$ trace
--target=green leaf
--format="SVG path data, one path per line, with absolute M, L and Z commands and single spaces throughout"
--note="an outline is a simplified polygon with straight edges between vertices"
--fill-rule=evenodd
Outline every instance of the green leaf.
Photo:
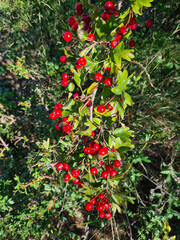
M 95 82 L 94 83 L 93 82 L 87 90 L 87 94 L 91 94 L 98 86 L 98 84 L 99 83 Z
M 120 195 L 116 195 L 112 194 L 112 197 L 114 201 L 118 204 L 121 204 L 124 200 Z
M 43 145 L 46 150 L 48 150 L 50 141 L 49 137 L 46 142 L 44 139 L 43 141 Z
M 78 72 L 72 67 L 71 66 L 71 70 L 74 74 L 74 79 L 78 87 L 82 86 L 81 85 L 81 81 L 80 74 L 79 70 Z
M 115 203 L 113 201 L 112 206 L 112 210 L 115 214 L 116 212 L 117 210 L 121 215 L 122 211 L 121 208 Z
M 150 7 L 151 5 L 150 1 L 151 3 L 153 0 L 131 0 L 132 4 L 131 5 L 133 12 L 136 14 L 142 15 L 143 6 L 144 7 Z
M 123 141 L 131 141 L 130 137 L 132 137 L 134 132 L 129 130 L 129 128 L 127 127 L 120 127 L 122 128 L 118 128 L 113 131 L 113 135 L 118 136 L 116 137 L 121 137 L 119 138 Z
M 134 58 L 134 55 L 131 53 L 135 51 L 132 49 L 124 49 L 124 42 L 120 42 L 114 50 L 114 58 L 116 65 L 120 70 L 121 68 L 121 59 L 123 58 L 127 60 L 127 61 L 131 61 L 132 58 Z
M 78 36 L 81 41 L 86 41 L 87 39 L 87 35 L 86 30 L 85 32 L 82 28 L 78 28 L 77 33 Z
M 68 86 L 68 90 L 71 92 L 73 92 L 75 87 L 75 86 L 71 81 Z
M 87 195 L 94 195 L 95 192 L 97 192 L 93 189 L 86 189 L 88 190 L 84 190 L 84 193 Z

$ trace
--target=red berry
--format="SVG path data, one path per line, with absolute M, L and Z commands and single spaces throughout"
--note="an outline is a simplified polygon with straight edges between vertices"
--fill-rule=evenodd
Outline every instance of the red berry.
M 68 120 L 68 117 L 64 117 L 63 120 L 64 123 L 70 123 L 66 120 Z
M 100 194 L 98 195 L 99 199 L 103 199 L 104 198 L 104 194 Z
M 91 150 L 90 154 L 93 156 L 97 153 L 96 152 L 95 150 Z
M 72 16 L 71 15 L 68 19 L 68 24 L 69 26 L 73 26 L 73 25 L 76 21 L 74 17 Z
M 76 14 L 79 16 L 81 16 L 83 13 L 83 9 L 79 10 L 76 10 Z
M 57 109 L 61 108 L 61 104 L 60 103 L 56 103 L 54 107 L 54 110 L 59 110 Z
M 61 82 L 62 86 L 67 86 L 69 82 L 67 80 L 63 79 Z
M 93 205 L 89 202 L 85 204 L 85 208 L 87 211 L 91 211 L 93 207 Z
M 99 144 L 98 143 L 94 143 L 93 148 L 96 152 L 97 151 L 99 150 Z
M 73 25 L 73 28 L 76 32 L 78 28 L 78 25 L 76 21 Z
M 80 57 L 78 60 L 78 64 L 81 66 L 85 66 L 87 63 L 86 59 L 84 57 Z
M 105 217 L 106 219 L 110 219 L 111 218 L 111 214 L 112 213 L 109 212 L 105 213 Z
M 66 173 L 64 175 L 64 181 L 66 181 L 70 180 L 71 177 L 70 174 Z
M 91 26 L 89 24 L 85 23 L 83 26 L 84 31 L 85 30 L 89 30 L 87 29 Z
M 145 24 L 146 27 L 151 27 L 153 23 L 152 20 L 147 20 Z
M 95 38 L 94 34 L 89 34 L 88 36 L 88 40 L 89 42 L 93 42 L 95 39 Z
M 105 71 L 110 72 L 111 68 L 109 67 L 108 67 L 104 69 Z
M 71 175 L 75 178 L 77 178 L 79 176 L 80 172 L 79 170 L 73 169 L 71 173 Z
M 104 113 L 106 109 L 107 108 L 103 105 L 99 105 L 97 108 L 97 111 L 101 113 Z
M 98 150 L 98 154 L 103 156 L 107 154 L 108 150 L 108 148 L 107 147 L 103 147 Z
M 82 4 L 81 3 L 77 3 L 75 7 L 76 10 L 81 10 L 82 8 Z
M 90 25 L 87 30 L 86 29 L 87 33 L 90 33 L 92 31 L 92 27 Z
M 111 10 L 113 7 L 113 3 L 111 1 L 107 1 L 104 6 L 106 10 Z
M 69 32 L 65 32 L 64 35 L 63 39 L 67 42 L 70 42 L 72 39 L 72 34 Z
M 84 150 L 84 152 L 86 155 L 91 153 L 91 149 L 89 147 L 85 147 Z
M 107 106 L 109 110 L 113 110 L 113 106 L 111 106 L 108 102 Z
M 122 26 L 119 30 L 121 34 L 126 33 L 126 27 L 124 26 Z
M 97 211 L 101 212 L 102 211 L 104 210 L 104 206 L 102 204 L 96 207 Z
M 69 164 L 65 163 L 63 165 L 63 170 L 68 171 L 70 168 Z
M 135 45 L 135 41 L 134 40 L 130 40 L 128 44 L 129 44 L 130 47 L 134 47 Z
M 97 168 L 96 167 L 92 167 L 91 166 L 90 171 L 92 175 L 96 175 L 97 173 Z
M 96 133 L 95 131 L 92 131 L 91 134 L 92 137 L 95 137 Z
M 67 73 L 63 73 L 62 76 L 63 81 L 64 80 L 68 80 L 69 77 Z
M 112 152 L 116 152 L 116 148 L 115 150 L 114 145 L 111 150 Z
M 106 170 L 109 174 L 110 173 L 113 171 L 113 166 L 111 165 L 106 165 Z
M 109 15 L 113 15 L 113 13 L 116 18 L 118 15 L 118 10 L 114 8 L 112 8 L 109 13 L 111 14 Z
M 66 63 L 67 59 L 67 57 L 65 56 L 61 56 L 60 60 L 62 63 Z
M 105 86 L 109 87 L 110 86 L 112 85 L 112 79 L 110 78 L 106 78 L 104 81 Z
M 54 111 L 53 112 L 49 114 L 50 119 L 52 120 L 56 119 L 56 115 L 53 113 Z
M 75 67 L 78 69 L 82 68 L 81 64 L 80 66 L 77 59 L 75 62 Z
M 91 198 L 90 201 L 91 204 L 95 204 L 96 203 L 96 199 L 95 198 Z
M 58 110 L 55 110 L 56 116 L 59 117 L 61 116 L 62 112 L 59 108 Z
M 106 171 L 104 171 L 101 173 L 101 177 L 107 179 L 108 177 L 108 172 Z
M 117 175 L 117 171 L 115 170 L 114 170 L 109 174 L 113 177 Z
M 79 95 L 80 94 L 76 93 L 73 95 L 74 99 L 78 99 Z
M 110 206 L 109 203 L 106 203 L 104 206 L 104 207 L 106 210 L 109 209 Z
M 60 127 L 57 125 L 55 125 L 55 129 L 58 130 L 60 130 Z
M 96 75 L 94 76 L 95 80 L 100 81 L 103 79 L 103 75 L 102 74 L 98 72 L 99 73 L 94 74 Z
M 118 41 L 122 39 L 122 34 L 119 32 L 117 32 L 116 35 L 116 40 Z
M 118 45 L 118 41 L 116 40 L 112 40 L 114 41 L 110 41 L 111 45 L 111 47 L 115 47 L 114 48 Z
M 100 213 L 99 211 L 99 216 L 100 218 L 104 218 L 105 216 L 105 214 L 102 210 Z
M 62 129 L 63 129 L 63 134 L 69 134 L 71 131 L 71 126 L 69 124 L 65 124 L 67 125 L 64 125 Z
M 114 159 L 113 164 L 115 167 L 120 167 L 121 166 L 121 162 L 119 160 L 115 160 Z
M 78 183 L 80 180 L 77 178 L 73 180 L 73 183 Z
M 103 12 L 101 15 L 101 18 L 105 21 L 107 21 L 108 20 L 110 16 L 107 12 Z
M 136 19 L 135 18 L 131 18 L 129 22 L 130 25 L 136 24 Z
M 81 20 L 88 24 L 91 22 L 91 18 L 85 14 L 81 17 Z
M 103 165 L 103 161 L 100 161 L 99 164 L 101 167 Z
M 60 162 L 56 164 L 56 167 L 58 171 L 59 171 L 63 169 L 63 163 L 60 163 Z

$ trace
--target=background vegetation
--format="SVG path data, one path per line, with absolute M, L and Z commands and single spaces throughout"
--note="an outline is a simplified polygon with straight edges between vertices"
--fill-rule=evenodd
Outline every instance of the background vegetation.
M 0 155 L 1 159 L 0 170 L 0 239 L 112 239 L 111 226 L 107 221 L 101 224 L 95 217 L 89 220 L 88 229 L 86 226 L 87 216 L 83 209 L 83 201 L 80 190 L 75 192 L 68 190 L 75 187 L 64 183 L 60 177 L 58 184 L 53 178 L 45 178 L 52 175 L 52 163 L 61 157 L 55 146 L 58 140 L 58 136 L 50 119 L 49 114 L 55 102 L 59 100 L 61 95 L 60 75 L 62 71 L 59 58 L 63 53 L 64 41 L 62 41 L 62 34 L 67 28 L 67 18 L 74 13 L 75 1 L 42 0 L 20 1 L 21 0 L 5 1 L 1 0 L 0 9 L 0 28 L 1 34 L 0 41 L 1 53 L 0 60 L 1 64 L 0 69 L 1 74 L 0 91 Z M 135 88 L 130 90 L 134 103 L 133 109 L 129 108 L 125 119 L 126 123 L 136 134 L 133 141 L 136 147 L 127 157 L 127 163 L 131 166 L 126 176 L 126 180 L 130 195 L 135 198 L 134 204 L 129 203 L 127 209 L 121 209 L 122 214 L 117 213 L 113 221 L 117 239 L 171 239 L 167 235 L 179 237 L 180 233 L 178 226 L 179 217 L 178 210 L 178 186 L 180 182 L 179 171 L 178 152 L 179 148 L 178 135 L 179 112 L 178 108 L 179 84 L 179 12 L 179 4 L 177 0 L 154 1 L 153 6 L 139 20 L 144 23 L 148 18 L 153 20 L 153 27 L 149 29 L 139 26 L 136 32 L 135 38 L 137 51 L 135 59 L 130 66 L 139 76 L 138 83 Z

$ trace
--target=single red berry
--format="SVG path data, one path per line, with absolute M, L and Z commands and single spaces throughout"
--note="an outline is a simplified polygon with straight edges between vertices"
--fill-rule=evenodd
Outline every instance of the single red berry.
M 121 162 L 119 160 L 115 160 L 114 159 L 113 164 L 115 167 L 120 167 L 121 166 Z
M 78 99 L 79 97 L 79 95 L 80 94 L 76 93 L 73 95 L 74 99 Z
M 109 110 L 113 110 L 113 106 L 111 106 L 108 102 L 107 106 Z
M 118 15 L 118 10 L 114 8 L 112 8 L 109 13 L 111 14 L 109 15 L 113 15 L 113 13 L 116 18 Z
M 68 24 L 69 26 L 73 26 L 73 25 L 76 21 L 74 17 L 72 16 L 71 15 L 68 19 Z
M 103 161 L 100 161 L 99 164 L 101 167 L 103 165 Z
M 86 155 L 91 153 L 91 149 L 89 147 L 85 147 L 84 150 L 84 152 Z
M 103 199 L 104 198 L 104 194 L 100 194 L 98 195 L 99 199 Z
M 108 67 L 104 69 L 105 71 L 110 72 L 112 70 L 110 69 L 112 68 Z
M 88 40 L 89 42 L 93 42 L 95 39 L 95 38 L 94 34 L 89 34 L 88 36 Z
M 106 210 L 109 209 L 110 206 L 109 203 L 105 203 L 104 207 Z
M 79 176 L 80 172 L 79 170 L 73 169 L 71 173 L 71 175 L 75 178 L 77 178 Z
M 83 26 L 84 31 L 85 30 L 89 30 L 87 29 L 91 26 L 89 24 L 85 23 Z
M 57 125 L 55 125 L 55 129 L 58 130 L 60 130 L 60 127 Z
M 80 180 L 77 178 L 73 180 L 73 183 L 78 183 Z
M 84 142 L 86 143 L 88 139 L 87 136 L 82 136 Z
M 109 174 L 110 173 L 113 171 L 113 166 L 111 165 L 106 165 L 106 170 Z
M 85 66 L 87 64 L 87 60 L 83 57 L 80 57 L 78 60 L 78 64 L 81 66 Z
M 104 85 L 108 87 L 112 85 L 112 79 L 110 78 L 106 78 L 104 81 Z
M 66 173 L 64 175 L 64 181 L 69 181 L 71 177 L 70 174 Z
M 98 150 L 98 154 L 103 156 L 107 154 L 108 150 L 108 148 L 107 147 L 103 147 Z
M 57 109 L 61 108 L 61 104 L 60 103 L 56 103 L 54 107 L 54 110 L 59 110 Z
M 85 14 L 81 17 L 81 20 L 88 24 L 91 22 L 91 18 Z
M 90 33 L 92 31 L 92 27 L 90 25 L 87 30 L 86 29 L 87 33 Z
M 110 219 L 111 218 L 111 214 L 112 213 L 109 212 L 105 213 L 105 217 L 106 219 Z
M 128 44 L 129 44 L 130 47 L 134 47 L 135 45 L 135 41 L 134 40 L 130 40 Z
M 94 141 L 90 141 L 89 144 L 90 149 L 91 147 L 91 150 L 94 150 Z
M 116 40 L 112 40 L 114 41 L 110 41 L 111 45 L 111 47 L 115 47 L 114 48 L 118 45 L 118 41 Z
M 78 69 L 82 68 L 81 64 L 80 66 L 77 59 L 75 62 L 75 67 Z
M 78 188 L 82 188 L 82 182 L 80 181 L 77 183 L 78 187 Z
M 91 211 L 93 207 L 93 205 L 89 202 L 85 204 L 85 208 L 87 211 Z
M 60 60 L 62 63 L 66 63 L 67 59 L 67 57 L 65 56 L 61 56 Z
M 123 36 L 122 35 L 120 32 L 117 32 L 116 35 L 116 39 L 117 41 L 121 40 Z
M 117 171 L 115 170 L 114 170 L 109 174 L 113 177 L 117 175 Z
M 99 211 L 99 216 L 100 218 L 104 218 L 105 216 L 105 214 L 102 210 L 100 213 Z
M 68 80 L 69 76 L 67 73 L 63 73 L 62 76 L 63 81 L 64 80 Z
M 151 153 L 155 156 L 156 154 L 156 152 Z
M 151 27 L 153 23 L 152 20 L 147 20 L 145 24 L 146 27 Z
M 73 28 L 76 32 L 78 28 L 78 25 L 76 21 L 73 25 Z
M 101 15 L 101 18 L 105 21 L 107 21 L 110 17 L 110 16 L 107 12 L 103 12 Z
M 75 7 L 76 10 L 81 10 L 82 8 L 82 4 L 81 3 L 77 3 Z
M 83 13 L 83 9 L 79 10 L 76 10 L 76 14 L 79 16 L 81 16 Z
M 95 199 L 94 197 L 90 199 L 90 203 L 93 204 L 97 203 L 96 202 L 96 197 Z
M 91 134 L 92 137 L 95 137 L 96 133 L 95 131 L 92 131 Z
M 70 42 L 72 39 L 72 34 L 69 32 L 65 32 L 64 35 L 63 39 L 67 42 Z
M 106 10 L 111 10 L 113 7 L 113 3 L 111 1 L 107 1 L 104 6 Z
M 64 123 L 68 123 L 70 122 L 66 120 L 68 120 L 68 117 L 63 117 L 63 121 Z
M 52 120 L 56 119 L 57 116 L 53 113 L 53 112 L 49 114 L 50 119 Z
M 100 81 L 103 79 L 103 75 L 102 74 L 98 72 L 99 73 L 94 74 L 96 75 L 94 76 L 95 80 Z
M 56 164 L 56 167 L 58 171 L 59 171 L 63 169 L 63 163 L 60 163 L 60 162 Z
M 126 28 L 127 27 L 123 26 L 122 27 L 121 26 L 119 30 L 121 34 L 126 33 Z
M 68 171 L 70 168 L 69 164 L 65 163 L 63 165 L 63 170 Z
M 101 177 L 107 179 L 108 177 L 108 172 L 106 171 L 104 171 L 101 173 Z
M 97 111 L 101 113 L 104 113 L 106 109 L 107 108 L 103 105 L 99 105 L 97 108 Z
M 116 148 L 115 150 L 114 145 L 111 150 L 112 152 L 116 152 Z
M 92 175 L 96 175 L 97 173 L 97 168 L 96 167 L 92 167 L 91 166 L 90 171 Z
M 136 19 L 135 18 L 131 18 L 129 22 L 130 25 L 136 24 Z
M 96 207 L 97 211 L 101 212 L 102 211 L 104 210 L 104 206 L 102 205 L 103 204 L 99 205 Z
M 63 79 L 61 82 L 62 86 L 67 86 L 69 82 L 67 81 L 69 80 Z
M 97 153 L 96 152 L 95 150 L 91 150 L 90 154 L 93 156 Z
M 96 152 L 97 151 L 99 150 L 99 144 L 98 143 L 94 143 L 93 148 Z
M 60 109 L 56 109 L 58 110 L 55 110 L 57 118 L 58 116 L 59 118 L 62 114 L 62 111 Z

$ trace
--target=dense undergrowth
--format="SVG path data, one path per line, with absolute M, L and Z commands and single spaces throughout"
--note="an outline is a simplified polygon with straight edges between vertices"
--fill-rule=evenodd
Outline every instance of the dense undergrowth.
M 41 179 L 40 176 L 52 176 L 52 163 L 61 158 L 61 149 L 55 149 L 59 137 L 49 118 L 49 114 L 55 102 L 62 97 L 59 77 L 62 72 L 59 58 L 63 53 L 64 42 L 62 40 L 62 34 L 66 27 L 67 17 L 73 13 L 72 7 L 76 1 L 34 1 L 21 1 L 15 0 L 8 3 L 4 0 L 0 6 L 1 22 L 1 45 L 0 70 L 1 74 L 0 97 L 0 155 L 1 159 L 0 170 L 0 218 L 0 239 L 82 239 L 87 229 L 83 223 L 87 223 L 87 216 L 83 209 L 83 203 L 81 197 L 81 192 L 75 192 L 68 191 L 74 186 L 65 184 L 60 177 L 57 183 L 53 178 Z M 178 127 L 179 117 L 178 113 L 179 79 L 179 38 L 178 1 L 154 1 L 153 5 L 142 17 L 141 21 L 153 19 L 153 27 L 149 29 L 139 26 L 135 36 L 137 55 L 130 65 L 139 77 L 137 85 L 130 92 L 134 102 L 133 109 L 129 108 L 125 118 L 125 123 L 133 128 L 135 135 L 133 141 L 135 148 L 129 153 L 127 158 L 128 172 L 125 177 L 129 194 L 135 199 L 133 204 L 129 203 L 126 209 L 121 207 L 121 214 L 116 213 L 113 221 L 116 239 L 171 239 L 167 236 L 180 236 L 178 225 L 179 218 L 178 209 L 178 186 L 180 182 L 178 155 L 179 146 L 178 139 Z M 112 239 L 111 233 L 107 233 L 106 229 L 112 229 L 106 221 L 105 228 L 94 216 L 89 221 L 88 239 Z

